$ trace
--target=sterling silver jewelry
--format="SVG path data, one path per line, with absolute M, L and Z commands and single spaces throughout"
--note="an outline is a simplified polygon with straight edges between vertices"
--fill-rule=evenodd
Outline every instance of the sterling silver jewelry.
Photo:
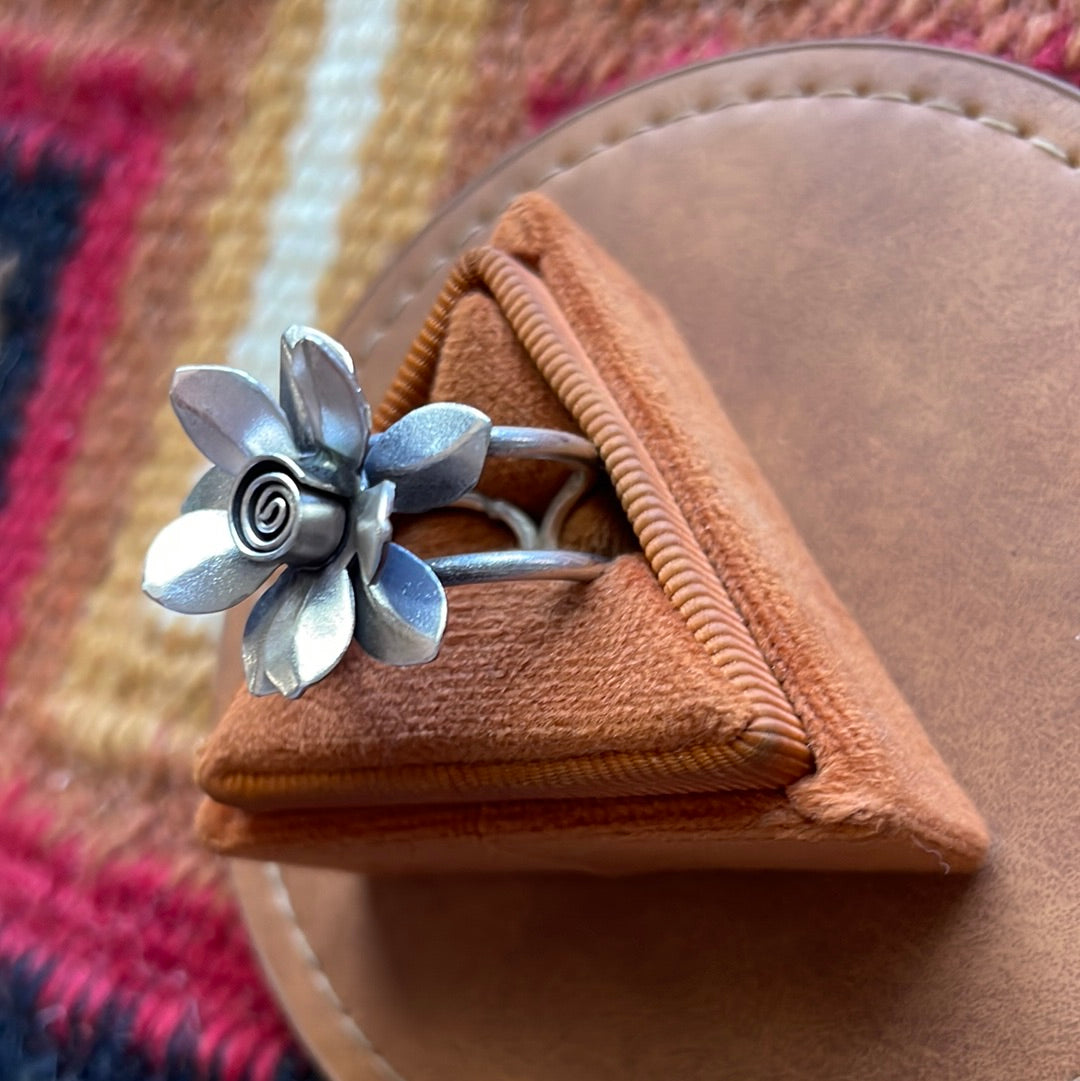
M 208 613 L 232 607 L 262 587 L 279 568 L 285 568 L 256 601 L 243 633 L 243 661 L 249 689 L 258 696 L 278 692 L 293 699 L 336 667 L 353 638 L 375 659 L 391 665 L 414 665 L 436 658 L 448 618 L 444 586 L 522 579 L 592 579 L 608 561 L 597 554 L 558 549 L 558 536 L 566 515 L 587 488 L 597 456 L 594 446 L 582 437 L 561 431 L 495 426 L 482 411 L 459 403 L 431 403 L 408 413 L 382 433 L 372 434 L 370 408 L 356 382 L 351 357 L 340 344 L 317 330 L 293 326 L 281 337 L 280 405 L 261 384 L 240 370 L 215 366 L 182 367 L 175 374 L 169 398 L 183 428 L 212 464 L 184 501 L 180 517 L 165 527 L 151 544 L 145 561 L 143 589 L 152 599 L 175 612 Z M 441 556 L 425 561 L 392 541 L 392 513 L 423 513 L 443 506 L 479 510 L 509 526 L 521 547 L 516 550 Z M 541 458 L 576 467 L 538 524 L 516 505 L 474 491 L 486 461 L 492 458 Z

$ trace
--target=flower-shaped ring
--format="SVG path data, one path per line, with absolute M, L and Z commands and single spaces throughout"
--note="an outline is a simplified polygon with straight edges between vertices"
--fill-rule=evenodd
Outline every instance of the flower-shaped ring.
M 353 638 L 376 660 L 393 665 L 424 664 L 437 656 L 448 616 L 444 585 L 520 578 L 593 578 L 607 561 L 591 553 L 541 549 L 555 541 L 563 516 L 582 491 L 596 454 L 593 445 L 577 435 L 540 429 L 499 427 L 475 407 L 454 403 L 430 403 L 407 414 L 382 433 L 372 435 L 370 408 L 355 379 L 351 357 L 340 344 L 317 330 L 293 326 L 282 336 L 279 401 L 247 373 L 222 366 L 194 366 L 177 369 L 169 396 L 181 424 L 200 451 L 213 463 L 184 501 L 181 516 L 159 532 L 146 555 L 143 588 L 152 599 L 179 613 L 207 613 L 227 609 L 246 599 L 284 568 L 254 605 L 244 630 L 243 661 L 250 692 L 296 697 L 335 668 Z M 453 504 L 478 508 L 511 524 L 522 549 L 421 559 L 391 540 L 393 512 L 420 513 Z M 537 528 L 520 509 L 474 492 L 488 457 L 542 457 L 579 466 Z

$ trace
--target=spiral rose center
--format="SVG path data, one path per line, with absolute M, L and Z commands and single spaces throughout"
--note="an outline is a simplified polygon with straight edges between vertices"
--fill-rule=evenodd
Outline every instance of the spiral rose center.
M 329 559 L 340 547 L 346 520 L 345 507 L 332 495 L 303 483 L 302 478 L 293 473 L 284 462 L 276 459 L 263 459 L 253 463 L 237 483 L 232 500 L 231 522 L 234 539 L 240 550 L 250 558 L 262 561 L 287 562 L 294 565 L 316 565 Z
M 273 472 L 254 477 L 240 498 L 239 529 L 243 540 L 248 547 L 258 552 L 271 552 L 286 544 L 295 530 L 298 518 L 298 507 L 300 495 L 297 484 L 284 474 Z

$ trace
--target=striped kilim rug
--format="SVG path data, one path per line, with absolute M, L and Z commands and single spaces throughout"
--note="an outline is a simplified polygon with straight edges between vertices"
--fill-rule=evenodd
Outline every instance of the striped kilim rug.
M 166 405 L 168 374 L 179 363 L 220 362 L 243 366 L 269 381 L 282 326 L 294 321 L 336 328 L 380 267 L 448 195 L 514 145 L 582 104 L 660 71 L 746 47 L 804 38 L 881 35 L 957 46 L 1014 59 L 1074 82 L 1080 74 L 1080 21 L 1066 6 L 1035 0 L 760 0 L 750 3 L 522 0 L 9 0 L 0 7 L 0 940 L 0 1079 L 297 1078 L 311 1074 L 260 979 L 219 866 L 189 840 L 191 747 L 209 725 L 217 623 L 172 617 L 139 595 L 140 564 L 150 537 L 174 515 L 199 463 Z

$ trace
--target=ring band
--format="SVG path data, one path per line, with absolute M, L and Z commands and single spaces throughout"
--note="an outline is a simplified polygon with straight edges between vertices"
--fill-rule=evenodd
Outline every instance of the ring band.
M 518 580 L 562 580 L 589 581 L 599 576 L 609 561 L 604 557 L 590 553 L 565 550 L 549 551 L 510 550 L 506 551 L 493 551 L 429 558 L 427 562 L 444 587 Z
M 488 454 L 488 458 L 515 459 L 539 459 L 571 465 L 593 466 L 597 460 L 596 448 L 591 442 L 580 436 L 564 431 L 523 427 L 492 426 Z
M 181 516 L 158 533 L 147 554 L 142 588 L 153 600 L 177 612 L 200 613 L 226 610 L 255 593 L 284 568 L 258 599 L 245 626 L 243 656 L 249 689 L 256 694 L 281 693 L 294 698 L 334 669 L 354 638 L 375 660 L 394 665 L 423 664 L 437 656 L 448 616 L 444 587 L 521 580 L 591 580 L 602 572 L 607 561 L 602 555 L 561 549 L 558 542 L 564 520 L 593 480 L 598 452 L 586 438 L 564 431 L 495 425 L 479 409 L 456 403 L 430 403 L 407 413 L 383 432 L 372 434 L 369 405 L 356 383 L 351 358 L 340 344 L 318 331 L 292 326 L 282 337 L 279 399 L 242 371 L 214 366 L 178 368 L 169 396 L 180 423 L 212 465 L 184 501 Z M 393 513 L 422 514 L 446 506 L 478 511 L 506 524 L 520 547 L 421 559 L 393 541 Z M 571 467 L 571 473 L 538 523 L 517 505 L 475 491 L 486 462 L 493 460 L 547 460 Z

